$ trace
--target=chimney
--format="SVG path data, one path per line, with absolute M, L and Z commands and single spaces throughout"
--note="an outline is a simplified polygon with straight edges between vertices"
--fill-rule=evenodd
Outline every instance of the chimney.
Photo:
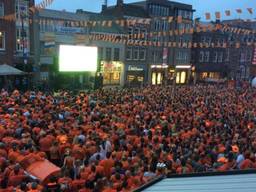
M 124 3 L 123 4 L 123 0 L 117 0 L 117 7 L 122 7 Z
M 107 8 L 107 6 L 106 5 L 102 5 L 102 11 L 106 10 Z
M 106 0 L 104 0 L 104 2 L 102 6 L 102 11 L 106 10 L 107 9 L 108 1 Z

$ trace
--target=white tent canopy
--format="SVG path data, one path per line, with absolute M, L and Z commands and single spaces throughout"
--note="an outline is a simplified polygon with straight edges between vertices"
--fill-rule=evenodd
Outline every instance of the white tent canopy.
M 26 73 L 9 65 L 5 64 L 1 65 L 0 66 L 0 76 L 16 75 L 22 75 L 26 74 Z

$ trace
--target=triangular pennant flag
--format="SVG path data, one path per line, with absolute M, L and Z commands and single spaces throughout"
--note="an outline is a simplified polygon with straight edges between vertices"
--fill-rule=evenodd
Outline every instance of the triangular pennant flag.
M 230 10 L 226 10 L 225 13 L 226 16 L 230 16 L 231 15 L 231 11 Z
M 251 14 L 253 14 L 253 12 L 252 8 L 247 8 L 248 12 Z
M 177 19 L 177 23 L 182 23 L 182 16 L 178 16 Z
M 171 23 L 173 21 L 173 17 L 172 16 L 168 18 L 168 22 Z
M 215 12 L 215 15 L 216 19 L 220 19 L 221 15 L 220 12 Z
M 242 13 L 242 9 L 236 9 L 236 12 L 240 14 Z
M 211 17 L 210 13 L 205 13 L 205 16 L 206 20 L 210 20 L 211 18 Z

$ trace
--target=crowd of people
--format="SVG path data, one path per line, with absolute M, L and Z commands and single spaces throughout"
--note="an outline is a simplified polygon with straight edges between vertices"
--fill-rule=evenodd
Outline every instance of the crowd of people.
M 119 89 L 99 90 L 92 93 L 83 93 L 75 94 L 63 91 L 56 94 L 29 91 L 24 93 L 18 91 L 8 92 L 2 89 L 0 96 L 0 191 L 14 191 L 35 192 L 39 191 L 52 192 L 101 192 L 132 191 L 160 175 L 171 174 L 181 174 L 199 172 L 240 170 L 256 168 L 256 90 L 248 88 L 240 90 L 223 86 L 209 85 L 196 85 L 197 86 L 166 87 L 150 86 L 138 89 Z M 35 157 L 40 160 L 46 159 L 62 169 L 60 175 L 50 177 L 49 182 L 43 184 L 39 181 L 32 179 L 16 158 L 20 155 L 24 156 Z

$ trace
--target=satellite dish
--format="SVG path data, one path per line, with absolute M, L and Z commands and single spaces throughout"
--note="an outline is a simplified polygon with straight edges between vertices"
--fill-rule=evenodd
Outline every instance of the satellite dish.
M 252 81 L 252 87 L 255 88 L 256 88 L 256 77 L 254 77 Z

